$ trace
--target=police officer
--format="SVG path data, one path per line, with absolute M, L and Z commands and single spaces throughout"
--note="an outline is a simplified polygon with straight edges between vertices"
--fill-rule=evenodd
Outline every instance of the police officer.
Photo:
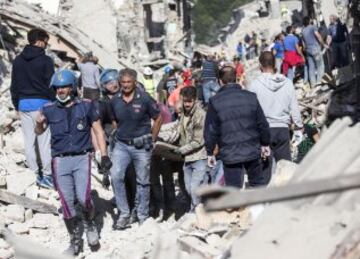
M 112 155 L 112 160 L 114 165 L 111 169 L 111 175 L 116 201 L 117 207 L 120 213 L 118 221 L 114 225 L 114 229 L 123 229 L 128 226 L 130 217 L 130 211 L 128 203 L 124 181 L 126 169 L 132 161 L 136 172 L 136 180 L 137 184 L 136 188 L 137 212 L 138 219 L 140 224 L 144 222 L 149 215 L 150 177 L 150 164 L 152 144 L 156 139 L 161 126 L 161 118 L 158 106 L 153 98 L 147 93 L 136 87 L 136 80 L 132 69 L 123 69 L 120 73 L 119 78 L 121 86 L 121 92 L 112 98 L 111 102 L 114 118 L 113 118 L 117 125 L 116 143 Z M 151 129 L 151 119 L 155 120 Z
M 105 134 L 109 148 L 109 154 L 113 147 L 114 142 L 113 138 L 114 130 L 115 125 L 112 125 L 112 111 L 111 107 L 110 102 L 114 95 L 118 93 L 120 89 L 118 78 L 119 72 L 115 69 L 105 69 L 100 75 L 100 85 L 101 85 L 100 89 L 102 94 L 98 102 L 94 102 L 97 107 L 99 112 L 101 124 L 105 132 Z M 99 173 L 103 174 L 102 184 L 106 188 L 110 187 L 109 172 L 107 171 L 103 171 L 100 167 Z
M 37 119 L 36 133 L 40 134 L 49 126 L 51 133 L 52 172 L 55 185 L 60 197 L 63 215 L 66 227 L 70 236 L 70 246 L 66 252 L 71 255 L 77 255 L 82 249 L 82 240 L 80 232 L 80 222 L 76 214 L 75 201 L 81 206 L 83 213 L 83 221 L 88 243 L 91 246 L 99 246 L 99 236 L 94 221 L 94 206 L 90 195 L 91 187 L 91 153 L 93 149 L 91 139 L 91 128 L 93 130 L 98 142 L 102 156 L 101 167 L 109 171 L 112 164 L 107 154 L 104 133 L 99 118 L 99 114 L 92 102 L 76 98 L 76 78 L 73 72 L 69 70 L 60 70 L 54 74 L 51 80 L 51 86 L 56 90 L 56 101 L 45 106 Z

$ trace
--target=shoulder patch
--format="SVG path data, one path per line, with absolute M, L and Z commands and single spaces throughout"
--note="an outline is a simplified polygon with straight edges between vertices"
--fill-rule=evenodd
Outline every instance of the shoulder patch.
M 56 102 L 49 102 L 45 104 L 44 103 L 43 107 L 47 107 L 54 106 Z

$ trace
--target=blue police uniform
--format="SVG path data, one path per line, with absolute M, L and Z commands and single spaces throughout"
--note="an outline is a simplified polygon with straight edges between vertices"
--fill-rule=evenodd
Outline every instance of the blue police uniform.
M 159 116 L 160 112 L 159 108 L 154 99 L 147 93 L 136 88 L 133 99 L 127 104 L 123 99 L 121 93 L 111 99 L 111 105 L 113 112 L 113 118 L 118 124 L 115 146 L 113 150 L 112 157 L 113 166 L 111 169 L 111 175 L 116 201 L 117 207 L 120 212 L 120 219 L 126 219 L 130 217 L 130 211 L 126 194 L 124 179 L 126 170 L 129 164 L 133 162 L 136 173 L 137 185 L 136 189 L 137 195 L 137 215 L 140 221 L 145 220 L 149 215 L 150 178 L 150 169 L 151 149 L 148 144 L 151 143 L 151 119 L 155 119 Z
M 99 119 L 99 114 L 92 102 L 83 100 L 75 99 L 73 105 L 69 107 L 62 106 L 59 102 L 55 102 L 45 105 L 42 112 L 50 129 L 51 136 L 52 170 L 55 185 L 59 193 L 63 209 L 63 215 L 65 219 L 74 217 L 76 213 L 74 204 L 77 200 L 85 209 L 90 210 L 93 206 L 90 194 L 91 188 L 91 156 L 90 152 L 92 151 L 91 132 L 92 123 Z

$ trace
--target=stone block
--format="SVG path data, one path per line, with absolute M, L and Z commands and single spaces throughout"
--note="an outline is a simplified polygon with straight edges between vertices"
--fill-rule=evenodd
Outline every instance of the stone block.
M 14 233 L 19 235 L 24 234 L 28 234 L 29 232 L 29 228 L 27 224 L 21 223 L 15 223 L 13 224 L 12 224 L 8 226 L 9 230 L 10 230 Z
M 30 187 L 26 189 L 25 195 L 26 197 L 31 199 L 33 200 L 37 200 L 39 191 L 39 188 L 35 185 L 34 185 L 30 186 Z
M 21 223 L 25 221 L 25 211 L 24 207 L 21 206 L 16 204 L 10 204 L 12 205 L 8 205 L 6 209 L 5 216 L 6 218 L 11 220 L 15 222 L 21 222 Z
M 18 195 L 23 195 L 29 187 L 35 183 L 36 179 L 36 178 L 35 174 L 31 173 L 30 174 L 28 170 L 25 170 L 20 173 L 10 175 L 6 176 L 7 185 L 7 189 L 8 191 Z
M 25 212 L 25 221 L 27 221 L 33 218 L 33 211 L 31 209 L 27 209 Z

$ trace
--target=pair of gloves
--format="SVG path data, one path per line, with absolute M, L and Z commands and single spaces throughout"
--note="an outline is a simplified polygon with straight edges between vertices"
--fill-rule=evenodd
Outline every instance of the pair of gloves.
M 109 170 L 111 169 L 112 165 L 112 163 L 109 157 L 110 156 L 103 156 L 101 157 L 100 168 L 99 173 L 103 175 L 102 182 L 103 187 L 107 189 L 108 189 L 110 185 Z

